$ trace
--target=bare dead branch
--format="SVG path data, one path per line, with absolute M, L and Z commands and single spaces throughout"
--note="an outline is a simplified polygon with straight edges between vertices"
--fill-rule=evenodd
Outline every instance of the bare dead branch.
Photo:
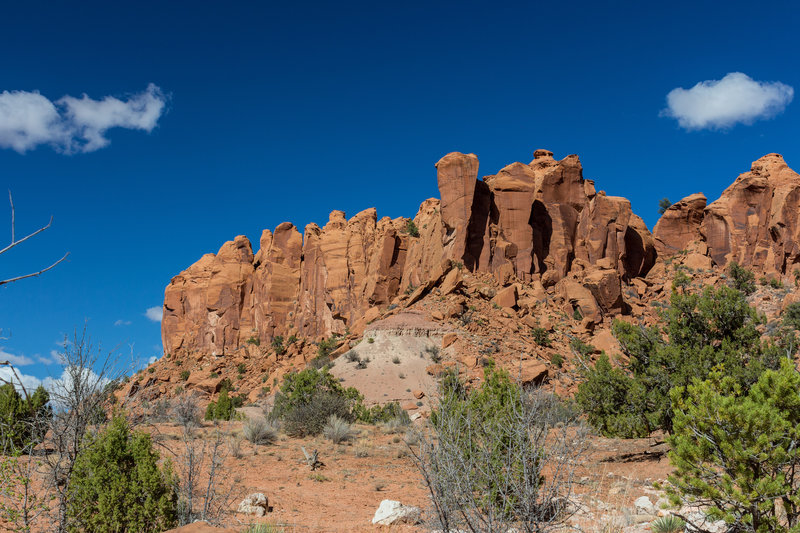
M 13 365 L 8 361 L 0 362 L 0 367 L 5 366 L 9 368 L 16 378 L 18 383 L 22 390 L 26 401 L 30 401 L 30 397 L 19 375 Z M 14 385 L 13 381 L 9 381 L 4 379 L 5 378 L 0 377 L 0 382 L 8 384 Z
M 16 239 L 15 222 L 15 208 L 11 191 L 9 189 L 9 200 L 11 211 L 11 242 L 5 247 L 0 250 L 0 256 L 13 248 L 44 231 L 51 227 L 53 220 L 53 216 L 51 216 L 49 221 L 46 225 L 41 227 L 29 234 L 18 240 Z M 0 285 L 9 283 L 32 277 L 36 277 L 53 268 L 65 260 L 69 256 L 69 251 L 63 257 L 48 267 L 36 272 L 3 280 L 0 280 Z
M 65 260 L 69 255 L 68 251 L 63 257 L 51 265 L 37 272 L 24 275 L 4 280 L 0 280 L 0 285 L 2 285 L 13 282 L 32 277 L 36 277 L 50 270 Z

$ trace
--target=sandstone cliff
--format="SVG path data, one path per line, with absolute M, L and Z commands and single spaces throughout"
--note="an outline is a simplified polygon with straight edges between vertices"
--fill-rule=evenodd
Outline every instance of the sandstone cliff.
M 365 210 L 348 219 L 342 211 L 333 211 L 325 227 L 309 224 L 302 233 L 288 222 L 262 234 L 259 251 L 254 254 L 250 242 L 242 235 L 224 244 L 217 254 L 208 254 L 172 280 L 165 291 L 162 335 L 165 352 L 223 354 L 249 343 L 268 343 L 277 335 L 313 338 L 363 328 L 370 309 L 388 307 L 399 295 L 415 291 L 421 296 L 433 281 L 441 281 L 452 263 L 472 272 L 493 273 L 506 287 L 518 282 L 556 290 L 567 301 L 565 312 L 578 311 L 590 324 L 599 322 L 606 315 L 626 312 L 621 283 L 646 275 L 656 261 L 656 241 L 625 199 L 596 192 L 592 181 L 584 179 L 580 160 L 575 154 L 556 161 L 548 150 L 536 150 L 530 164 L 514 163 L 479 181 L 478 160 L 474 154 L 450 153 L 435 164 L 441 200 L 425 200 L 414 219 L 418 233 L 408 231 L 409 219 L 378 218 L 375 209 Z M 516 306 L 517 288 L 498 301 Z
M 800 209 L 800 175 L 793 171 L 778 154 L 768 154 L 753 162 L 750 171 L 742 174 L 722 193 L 719 199 L 707 205 L 705 195 L 695 194 L 681 200 L 667 210 L 653 229 L 659 254 L 671 254 L 685 250 L 693 263 L 724 267 L 732 261 L 772 277 L 791 277 L 800 265 L 800 225 L 797 220 Z M 700 257 L 706 257 L 704 264 Z

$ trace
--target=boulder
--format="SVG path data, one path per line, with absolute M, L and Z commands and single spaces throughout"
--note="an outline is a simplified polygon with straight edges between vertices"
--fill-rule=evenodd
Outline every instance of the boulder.
M 656 515 L 657 511 L 654 505 L 651 501 L 647 496 L 641 496 L 635 500 L 634 505 L 637 514 Z
M 491 301 L 502 308 L 513 308 L 517 306 L 518 291 L 516 285 L 512 285 L 499 290 Z
M 242 500 L 238 507 L 237 512 L 240 513 L 251 515 L 258 517 L 263 517 L 269 511 L 268 500 L 266 496 L 262 493 L 251 493 Z
M 605 313 L 619 314 L 626 311 L 626 305 L 623 299 L 621 285 L 621 278 L 618 270 L 608 269 L 597 269 L 587 274 L 582 281 L 583 285 L 590 290 L 596 301 Z
M 460 269 L 456 268 L 452 268 L 446 275 L 440 285 L 440 293 L 444 296 L 455 292 L 460 289 L 463 283 L 463 277 Z
M 383 500 L 376 511 L 371 523 L 377 525 L 410 524 L 419 524 L 421 515 L 421 509 L 417 507 L 404 505 L 398 501 L 390 500 Z
M 537 386 L 542 384 L 547 380 L 549 373 L 547 365 L 539 361 L 533 360 L 523 360 L 520 366 L 510 370 L 511 375 L 514 376 L 519 372 L 520 383 L 525 386 L 535 385 Z

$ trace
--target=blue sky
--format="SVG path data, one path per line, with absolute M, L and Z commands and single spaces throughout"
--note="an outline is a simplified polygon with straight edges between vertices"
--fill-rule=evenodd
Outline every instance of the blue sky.
M 752 161 L 769 152 L 783 153 L 789 164 L 800 168 L 799 103 L 791 103 L 791 88 L 800 88 L 797 34 L 800 9 L 791 2 L 671 2 L 661 7 L 642 2 L 483 3 L 465 1 L 388 3 L 86 2 L 80 4 L 21 2 L 5 4 L 0 22 L 0 90 L 15 109 L 0 108 L 0 177 L 15 198 L 18 236 L 55 218 L 53 228 L 0 257 L 0 278 L 36 270 L 70 251 L 69 260 L 43 276 L 0 287 L 2 351 L 28 364 L 21 370 L 39 378 L 60 373 L 57 366 L 44 363 L 64 335 L 87 321 L 94 340 L 141 363 L 160 352 L 160 326 L 145 316 L 146 309 L 160 306 L 168 279 L 237 234 L 245 234 L 256 242 L 261 231 L 288 219 L 302 228 L 308 222 L 324 223 L 333 208 L 354 214 L 374 205 L 381 216 L 413 216 L 422 200 L 438 195 L 433 164 L 448 151 L 476 152 L 485 176 L 514 161 L 530 161 L 534 148 L 550 148 L 558 158 L 577 152 L 584 165 L 584 174 L 609 194 L 626 196 L 652 229 L 661 196 L 675 200 L 700 190 L 713 200 Z M 664 112 L 670 91 L 724 78 L 726 83 L 675 94 L 673 117 Z M 46 130 L 38 130 L 31 108 L 58 113 Z M 9 206 L 0 198 L 0 228 L 8 228 Z M 12 111 L 25 129 L 22 133 L 7 125 Z M 756 82 L 727 77 L 738 71 Z

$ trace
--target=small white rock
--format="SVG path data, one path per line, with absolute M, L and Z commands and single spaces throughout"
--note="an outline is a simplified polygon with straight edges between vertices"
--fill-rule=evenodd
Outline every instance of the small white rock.
M 641 514 L 656 515 L 657 511 L 655 507 L 651 501 L 647 496 L 642 496 L 635 500 L 634 504 L 637 514 Z
M 372 520 L 372 524 L 385 525 L 390 525 L 396 523 L 418 524 L 421 513 L 421 509 L 417 507 L 402 505 L 399 501 L 389 500 L 383 500 L 380 504 Z

